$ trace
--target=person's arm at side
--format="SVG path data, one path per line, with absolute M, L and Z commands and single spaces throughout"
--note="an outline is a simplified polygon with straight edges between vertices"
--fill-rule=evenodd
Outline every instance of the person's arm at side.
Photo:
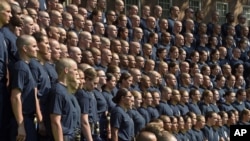
M 118 128 L 112 127 L 111 128 L 111 140 L 114 141 L 118 141 Z
M 11 102 L 12 108 L 16 121 L 18 125 L 18 134 L 17 138 L 19 138 L 19 136 L 22 136 L 25 140 L 26 136 L 26 133 L 24 125 L 23 121 L 24 122 L 22 110 L 21 92 L 18 88 L 16 88 L 11 90 Z
M 91 130 L 88 118 L 88 114 L 81 114 L 81 120 L 82 132 L 87 141 L 93 141 L 92 137 Z
M 55 141 L 63 141 L 63 133 L 61 123 L 61 115 L 55 114 L 50 114 L 51 124 L 53 136 Z
M 38 92 L 37 88 L 35 88 L 35 94 L 36 108 L 36 115 L 38 123 L 42 122 L 43 120 L 43 119 L 40 107 L 39 101 L 37 96 Z

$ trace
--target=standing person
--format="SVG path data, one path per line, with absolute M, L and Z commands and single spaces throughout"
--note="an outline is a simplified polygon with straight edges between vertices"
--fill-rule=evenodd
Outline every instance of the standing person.
M 111 113 L 111 140 L 114 141 L 129 141 L 133 139 L 134 133 L 134 123 L 133 121 L 127 113 L 127 111 L 131 106 L 132 108 L 132 95 L 127 89 L 124 88 L 120 89 L 119 89 L 116 95 L 113 99 L 114 103 L 118 104 L 114 107 Z
M 30 70 L 29 65 L 31 59 L 37 57 L 37 53 L 38 49 L 36 40 L 32 36 L 28 35 L 23 35 L 18 37 L 16 43 L 20 57 L 20 60 L 15 63 L 13 70 L 11 73 L 11 101 L 12 109 L 14 117 L 11 121 L 11 129 L 10 133 L 11 137 L 11 141 L 17 140 L 24 141 L 36 141 L 37 139 L 35 126 L 34 122 L 35 114 L 36 114 L 38 121 L 42 121 L 42 117 L 38 100 L 37 95 L 37 88 L 36 83 L 34 79 Z
M 0 61 L 0 103 L 0 138 L 4 140 L 7 132 L 8 131 L 4 128 L 8 126 L 3 125 L 10 122 L 6 122 L 5 120 L 9 120 L 8 116 L 7 118 L 7 114 L 5 111 L 7 108 L 7 111 L 11 111 L 9 107 L 8 109 L 10 103 L 5 103 L 10 101 L 9 100 L 9 99 L 7 91 L 7 63 L 8 57 L 7 48 L 4 43 L 4 36 L 1 31 L 0 36 Z M 5 1 L 1 1 L 0 4 L 0 30 L 2 30 L 3 26 L 8 23 L 9 23 L 11 16 L 11 9 L 10 5 L 6 2 Z M 9 46 L 8 47 L 9 49 Z
M 75 93 L 75 92 L 79 85 L 79 76 L 77 68 L 77 65 L 75 61 L 69 58 L 61 58 L 56 64 L 56 71 L 58 74 L 58 81 L 52 88 L 50 92 L 49 111 L 50 117 L 50 121 L 51 129 L 54 140 L 58 141 L 61 140 L 70 140 L 75 139 L 76 135 L 75 130 L 76 128 L 80 128 L 80 108 L 75 97 L 71 94 Z
M 77 91 L 76 94 L 77 99 L 81 109 L 81 117 L 82 137 L 83 140 L 92 141 L 96 139 L 96 137 L 99 137 L 99 132 L 96 131 L 99 130 L 99 122 L 97 107 L 97 103 L 96 99 L 94 95 L 94 91 L 93 91 L 97 86 L 98 80 L 99 82 L 99 76 L 98 78 L 97 73 L 94 68 L 89 68 L 85 70 L 84 69 L 85 81 L 85 85 L 83 85 L 83 88 Z

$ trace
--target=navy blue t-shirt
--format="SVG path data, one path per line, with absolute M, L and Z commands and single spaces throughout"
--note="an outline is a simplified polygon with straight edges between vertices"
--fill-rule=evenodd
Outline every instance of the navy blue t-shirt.
M 97 110 L 99 117 L 100 118 L 103 114 L 104 113 L 107 111 L 108 111 L 108 105 L 102 93 L 102 92 L 97 89 L 93 90 L 97 103 Z
M 92 91 L 87 91 L 83 89 L 79 90 L 78 90 L 75 95 L 77 99 L 81 109 L 81 114 L 88 114 L 88 118 L 90 123 L 95 123 L 99 120 L 97 112 L 97 104 L 96 100 Z
M 118 105 L 112 109 L 111 114 L 111 127 L 116 128 L 118 128 L 118 140 L 121 141 L 131 141 L 134 136 L 134 123 L 132 119 L 126 112 L 123 108 Z
M 36 84 L 34 80 L 28 64 L 25 62 L 21 60 L 17 62 L 14 65 L 13 71 L 11 73 L 11 89 L 14 89 L 18 88 L 21 92 L 22 108 L 22 113 L 28 115 L 32 115 L 35 113 L 36 109 L 35 103 L 36 105 L 35 96 L 35 92 Z
M 63 133 L 63 135 L 69 135 L 73 136 L 74 135 L 74 131 L 77 123 L 76 124 L 77 120 L 75 120 L 80 118 L 78 114 L 78 118 L 77 116 L 77 111 L 75 108 L 75 107 L 72 102 L 72 94 L 69 94 L 67 91 L 67 87 L 63 85 L 60 83 L 56 83 L 52 88 L 50 92 L 50 98 L 49 109 L 49 113 L 52 114 L 61 115 L 61 122 Z
M 173 115 L 173 111 L 170 107 L 168 103 L 163 101 L 160 101 L 159 105 L 156 106 L 156 108 L 157 108 L 160 115 L 174 116 Z
M 47 71 L 48 74 L 51 82 L 51 86 L 53 86 L 53 83 L 54 85 L 57 81 L 58 77 L 58 75 L 55 69 L 55 64 L 54 64 L 47 62 L 47 64 L 46 62 L 44 66 Z
M 31 72 L 33 75 L 33 77 L 37 85 L 38 93 L 38 98 L 40 99 L 40 103 L 42 112 L 46 104 L 48 98 L 48 94 L 51 87 L 51 84 L 48 73 L 47 72 L 43 65 L 38 62 L 39 61 L 35 59 L 31 59 L 30 63 L 29 64 Z
M 134 135 L 137 135 L 144 126 L 145 128 L 146 122 L 143 116 L 135 109 L 130 109 L 132 110 L 128 110 L 128 112 L 127 112 L 132 119 L 133 119 L 134 125 Z

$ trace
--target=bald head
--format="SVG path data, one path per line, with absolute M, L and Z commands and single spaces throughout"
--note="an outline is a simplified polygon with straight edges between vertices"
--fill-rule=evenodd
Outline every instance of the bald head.
M 146 131 L 141 131 L 137 137 L 136 136 L 136 141 L 157 141 L 156 135 L 154 133 Z

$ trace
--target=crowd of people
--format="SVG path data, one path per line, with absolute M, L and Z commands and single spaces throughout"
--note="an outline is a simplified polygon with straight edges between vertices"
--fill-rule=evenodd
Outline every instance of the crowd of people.
M 171 6 L 168 17 L 162 16 L 162 7 L 158 5 L 143 5 L 139 10 L 137 5 L 131 5 L 124 14 L 124 0 L 114 0 L 114 8 L 107 9 L 107 0 L 72 0 L 68 2 L 56 0 L 0 0 L 0 140 L 9 141 L 121 141 L 230 141 L 230 125 L 250 125 L 250 55 L 249 28 L 246 23 L 247 19 L 244 13 L 236 15 L 230 12 L 226 14 L 226 20 L 224 24 L 219 23 L 220 16 L 217 11 L 212 12 L 210 22 L 206 23 L 204 17 L 204 11 L 188 8 L 184 10 L 185 16 L 180 19 L 180 10 L 178 6 Z M 137 13 L 141 9 L 141 16 Z

